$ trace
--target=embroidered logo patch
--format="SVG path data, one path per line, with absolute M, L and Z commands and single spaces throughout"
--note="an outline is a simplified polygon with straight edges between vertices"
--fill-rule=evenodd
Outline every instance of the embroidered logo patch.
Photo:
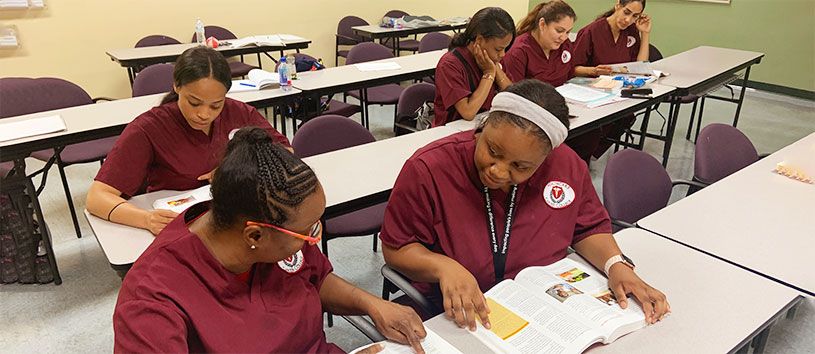
M 564 64 L 569 62 L 571 59 L 571 54 L 569 51 L 565 50 L 564 50 L 561 57 L 562 61 Z
M 636 38 L 632 36 L 627 36 L 627 48 L 629 48 L 633 46 L 636 42 Z
M 544 199 L 549 206 L 556 209 L 561 209 L 570 205 L 575 200 L 575 193 L 572 187 L 565 182 L 557 181 L 550 181 L 545 187 L 543 193 Z
M 288 273 L 295 273 L 301 269 L 304 262 L 304 258 L 302 252 L 303 251 L 299 251 L 293 255 L 286 258 L 278 262 L 279 267 Z

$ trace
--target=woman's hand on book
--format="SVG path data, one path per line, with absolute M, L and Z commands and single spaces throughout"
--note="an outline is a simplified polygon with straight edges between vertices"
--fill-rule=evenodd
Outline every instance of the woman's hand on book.
M 421 345 L 421 341 L 427 334 L 425 330 L 421 319 L 412 308 L 387 301 L 377 299 L 377 301 L 368 314 L 374 322 L 378 331 L 388 339 L 402 344 L 411 346 L 416 354 L 424 354 L 425 352 Z M 374 351 L 370 353 L 375 353 L 379 351 Z
M 166 226 L 170 222 L 179 214 L 169 210 L 160 209 L 156 209 L 148 211 L 147 216 L 147 229 L 154 235 L 158 235 Z
M 664 294 L 658 290 L 650 286 L 637 276 L 633 269 L 622 263 L 618 263 L 611 266 L 609 273 L 609 287 L 614 293 L 615 297 L 621 308 L 627 308 L 627 294 L 632 294 L 641 304 L 648 324 L 652 324 L 662 319 L 666 314 L 670 312 L 670 306 Z
M 468 270 L 456 262 L 452 262 L 450 266 L 446 267 L 444 272 L 439 278 L 439 283 L 443 297 L 445 314 L 448 318 L 452 319 L 462 328 L 466 326 L 472 331 L 476 331 L 476 317 L 480 318 L 482 325 L 489 330 L 490 326 L 488 315 L 490 311 L 486 303 L 486 299 L 480 289 L 476 280 Z

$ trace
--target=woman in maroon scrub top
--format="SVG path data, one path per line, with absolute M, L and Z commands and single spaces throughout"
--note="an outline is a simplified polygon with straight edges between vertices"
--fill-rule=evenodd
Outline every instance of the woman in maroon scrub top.
M 142 352 L 165 353 L 196 352 L 279 353 L 342 353 L 341 348 L 326 342 L 322 313 L 369 315 L 383 335 L 398 342 L 412 345 L 417 352 L 423 352 L 419 340 L 426 335 L 420 319 L 412 309 L 380 299 L 353 286 L 332 273 L 332 266 L 315 244 L 320 240 L 322 231 L 320 219 L 325 207 L 325 195 L 314 171 L 260 128 L 242 128 L 226 146 L 226 153 L 212 180 L 212 201 L 194 205 L 167 226 L 134 265 L 125 278 L 119 294 L 113 317 L 115 352 Z M 371 354 L 381 348 L 370 348 Z
M 436 94 L 434 102 L 435 118 L 432 126 L 440 126 L 459 119 L 472 120 L 477 114 L 488 110 L 496 89 L 502 89 L 511 84 L 499 63 L 504 56 L 506 48 L 510 46 L 515 36 L 514 22 L 511 17 L 505 10 L 495 7 L 489 7 L 480 10 L 473 15 L 464 32 L 455 35 L 450 44 L 450 51 L 443 56 L 437 65 L 435 74 Z
M 489 116 L 481 129 L 459 133 L 432 143 L 416 152 L 405 164 L 395 184 L 386 211 L 381 236 L 386 263 L 411 278 L 421 292 L 437 303 L 441 302 L 447 316 L 460 325 L 475 329 L 476 314 L 486 328 L 490 326 L 483 292 L 504 279 L 512 278 L 525 267 L 550 264 L 565 257 L 569 245 L 596 267 L 606 270 L 611 288 L 622 307 L 627 307 L 626 294 L 631 293 L 642 303 L 648 321 L 653 324 L 670 309 L 664 295 L 641 280 L 628 262 L 617 262 L 621 253 L 612 236 L 610 221 L 594 190 L 587 167 L 568 146 L 560 145 L 568 134 L 568 109 L 563 98 L 549 85 L 536 80 L 525 80 L 514 84 L 495 97 Z
M 207 183 L 211 172 L 215 167 L 228 141 L 230 132 L 241 127 L 254 126 L 266 129 L 276 142 L 290 147 L 288 140 L 274 129 L 252 106 L 225 97 L 232 83 L 228 63 L 218 51 L 204 47 L 196 47 L 184 51 L 175 64 L 173 91 L 164 98 L 161 105 L 140 115 L 126 127 L 106 159 L 89 190 L 86 204 L 90 213 L 107 220 L 149 230 L 156 235 L 178 214 L 167 210 L 146 211 L 126 202 L 128 198 L 144 191 L 169 190 L 187 190 L 197 188 Z
M 614 7 L 586 26 L 578 32 L 575 48 L 575 76 L 594 76 L 611 74 L 611 68 L 607 65 L 636 61 L 649 61 L 649 40 L 651 28 L 651 18 L 643 12 L 647 0 L 618 0 Z M 635 117 L 632 115 L 602 127 L 599 132 L 587 135 L 584 139 L 594 136 L 595 147 L 589 151 L 594 157 L 600 157 L 613 144 L 605 138 L 617 139 L 635 122 Z M 590 142 L 583 141 L 580 146 L 591 146 Z

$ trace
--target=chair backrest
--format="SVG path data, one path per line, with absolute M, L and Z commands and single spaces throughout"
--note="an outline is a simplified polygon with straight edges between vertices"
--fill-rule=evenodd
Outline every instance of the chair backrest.
M 372 134 L 364 127 L 355 121 L 343 116 L 335 115 L 324 115 L 312 119 L 303 124 L 297 131 L 292 140 L 291 144 L 296 155 L 302 158 L 372 142 L 376 140 Z
M 712 123 L 703 128 L 696 142 L 694 162 L 694 179 L 707 184 L 711 184 L 759 160 L 758 153 L 748 137 L 736 128 L 726 124 Z
M 94 102 L 85 90 L 75 84 L 65 80 L 56 78 L 32 78 L 10 77 L 8 78 L 0 78 L 0 118 L 4 118 L 33 113 L 89 104 Z
M 649 62 L 655 62 L 659 60 L 663 59 L 663 56 L 659 49 L 652 44 L 649 44 Z
M 365 41 L 364 37 L 359 36 L 354 33 L 352 27 L 369 25 L 369 23 L 363 19 L 356 16 L 346 16 L 341 19 L 338 24 L 337 30 L 337 34 L 348 37 L 357 39 L 358 42 Z M 340 44 L 346 44 L 341 42 Z M 350 44 L 355 44 L 353 43 L 347 43 Z
M 169 92 L 173 87 L 173 78 L 174 64 L 166 63 L 151 65 L 140 71 L 135 78 L 132 87 L 132 96 L 134 97 Z
M 603 178 L 603 203 L 612 220 L 618 220 L 633 224 L 642 218 L 665 207 L 671 197 L 672 183 L 670 177 L 659 161 L 647 153 L 633 149 L 626 149 L 612 155 L 609 159 L 605 168 Z
M 448 48 L 451 41 L 451 37 L 445 33 L 437 32 L 431 32 L 422 37 L 419 44 L 418 51 L 420 53 L 444 49 Z
M 179 44 L 181 42 L 169 36 L 161 35 L 151 35 L 143 38 L 138 41 L 135 45 L 136 48 L 145 47 L 166 45 Z
M 380 44 L 371 42 L 364 42 L 354 45 L 351 49 L 346 59 L 346 64 L 352 64 L 384 59 L 393 58 L 393 54 L 392 50 Z
M 435 98 L 435 85 L 423 82 L 412 85 L 403 90 L 399 97 L 397 105 L 397 119 L 405 117 L 416 117 L 415 111 L 425 102 L 433 102 Z
M 312 56 L 309 55 L 304 53 L 293 53 L 294 57 L 295 57 L 295 61 L 302 60 L 306 60 L 317 61 L 317 59 Z M 278 71 L 277 70 L 279 66 L 279 62 L 278 62 L 276 63 L 275 64 L 274 71 Z M 297 71 L 300 72 L 302 71 Z
M 236 35 L 227 29 L 219 26 L 209 25 L 211 26 L 205 26 L 204 30 L 205 38 L 213 37 L 219 40 L 224 40 L 237 39 Z M 196 42 L 196 35 L 193 33 L 191 41 L 192 43 Z
M 405 16 L 409 16 L 410 15 L 406 12 L 401 10 L 390 10 L 383 16 L 386 17 L 397 18 L 401 18 Z

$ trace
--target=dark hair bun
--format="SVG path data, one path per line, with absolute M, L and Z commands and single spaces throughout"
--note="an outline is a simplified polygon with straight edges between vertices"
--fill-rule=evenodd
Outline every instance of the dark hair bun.
M 264 143 L 269 143 L 273 142 L 271 137 L 264 129 L 256 127 L 243 127 L 235 132 L 232 140 L 235 144 L 242 143 L 254 145 Z

